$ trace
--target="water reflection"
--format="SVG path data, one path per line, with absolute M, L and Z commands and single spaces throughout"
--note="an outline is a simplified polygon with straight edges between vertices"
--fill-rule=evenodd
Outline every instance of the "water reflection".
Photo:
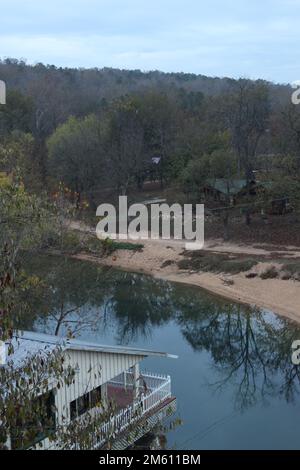
M 28 266 L 28 270 L 44 279 L 43 295 L 26 300 L 30 305 L 31 314 L 21 326 L 25 328 L 38 328 L 51 333 L 84 335 L 84 332 L 101 331 L 102 336 L 107 331 L 113 331 L 114 341 L 119 344 L 142 342 L 153 334 L 154 329 L 176 325 L 183 337 L 195 354 L 204 353 L 209 354 L 210 368 L 215 371 L 209 385 L 212 391 L 230 390 L 237 410 L 242 411 L 260 402 L 267 403 L 275 396 L 280 396 L 288 402 L 299 400 L 300 370 L 291 363 L 291 345 L 294 339 L 300 339 L 300 328 L 269 313 L 224 301 L 207 294 L 196 288 L 167 283 L 147 276 L 101 269 L 88 263 L 53 258 L 33 259 Z
M 281 320 L 277 320 L 257 309 L 236 305 L 211 305 L 210 301 L 195 310 L 199 313 L 201 307 L 201 314 L 192 317 L 185 314 L 179 317 L 182 333 L 195 350 L 204 350 L 209 351 L 220 378 L 214 385 L 215 389 L 222 390 L 224 386 L 235 384 L 235 394 L 236 406 L 241 409 L 252 405 L 258 400 L 266 401 L 270 396 L 280 393 L 285 395 L 287 400 L 292 400 L 299 391 L 299 371 L 291 362 L 291 343 L 300 333 L 298 328 L 288 328 L 287 323 Z

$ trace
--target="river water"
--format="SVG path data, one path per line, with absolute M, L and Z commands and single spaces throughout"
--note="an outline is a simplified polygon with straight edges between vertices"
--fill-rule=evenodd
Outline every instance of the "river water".
M 175 421 L 164 430 L 166 448 L 185 449 L 299 449 L 300 383 L 300 369 L 291 363 L 291 345 L 294 339 L 300 339 L 300 327 L 271 313 L 236 304 L 209 294 L 198 288 L 161 281 L 147 276 L 100 268 L 89 263 L 51 257 L 39 257 L 28 260 L 28 271 L 45 279 L 41 295 L 26 300 L 30 305 L 30 314 L 23 318 L 21 326 L 27 329 L 35 329 L 43 332 L 65 334 L 70 330 L 81 338 L 105 344 L 127 345 L 177 354 L 179 359 L 147 358 L 142 365 L 145 370 L 172 375 L 172 392 L 176 396 L 178 409 Z

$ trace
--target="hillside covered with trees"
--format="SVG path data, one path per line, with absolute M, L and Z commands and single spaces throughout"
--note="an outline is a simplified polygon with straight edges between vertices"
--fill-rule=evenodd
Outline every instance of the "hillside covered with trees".
M 216 212 L 227 226 L 232 210 L 232 188 L 239 180 L 244 182 L 243 212 L 249 225 L 253 199 L 250 195 L 250 184 L 256 178 L 265 188 L 254 201 L 261 212 L 266 201 L 285 199 L 294 210 L 298 209 L 300 158 L 300 110 L 291 101 L 292 87 L 258 80 L 254 81 L 246 79 L 212 78 L 192 74 L 131 71 L 112 69 L 70 69 L 38 64 L 33 66 L 14 59 L 6 59 L 0 62 L 0 76 L 7 84 L 7 105 L 0 108 L 0 150 L 3 174 L 19 173 L 27 191 L 38 193 L 45 190 L 49 194 L 57 193 L 60 183 L 64 185 L 77 208 L 87 204 L 94 213 L 97 205 L 105 199 L 136 191 L 142 191 L 145 185 L 155 181 L 162 188 L 176 187 L 176 194 L 185 200 L 210 204 L 205 191 L 209 180 L 213 188 L 219 180 L 225 188 L 220 202 L 211 206 L 224 206 L 226 211 Z

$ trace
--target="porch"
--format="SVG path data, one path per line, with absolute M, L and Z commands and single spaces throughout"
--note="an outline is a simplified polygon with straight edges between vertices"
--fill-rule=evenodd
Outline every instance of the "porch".
M 107 404 L 115 410 L 110 420 L 102 424 L 100 429 L 97 433 L 97 437 L 94 447 L 96 449 L 103 448 L 109 441 L 113 449 L 124 449 L 148 432 L 157 424 L 162 422 L 163 419 L 175 412 L 176 408 L 176 400 L 171 394 L 171 378 L 168 376 L 146 372 L 140 373 L 135 369 L 132 371 L 126 371 L 107 383 Z

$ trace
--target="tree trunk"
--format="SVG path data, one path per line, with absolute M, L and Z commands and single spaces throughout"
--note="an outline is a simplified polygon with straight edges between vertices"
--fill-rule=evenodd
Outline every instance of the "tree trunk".
M 227 210 L 226 210 L 224 215 L 223 218 L 223 223 L 224 233 L 223 237 L 225 241 L 229 240 L 229 214 Z
M 247 227 L 248 226 L 250 226 L 251 222 L 251 218 L 250 209 L 246 209 L 245 219 Z

